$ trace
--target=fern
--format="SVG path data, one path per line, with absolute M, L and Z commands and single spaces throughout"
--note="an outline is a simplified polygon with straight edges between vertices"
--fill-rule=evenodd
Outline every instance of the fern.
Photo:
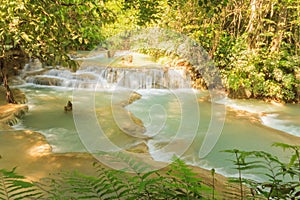
M 122 194 L 123 196 L 126 189 L 126 185 L 119 181 L 120 176 L 114 176 L 114 173 L 118 173 L 118 171 L 109 170 L 105 170 L 97 176 L 88 176 L 81 174 L 77 172 L 68 173 L 64 173 L 54 178 L 48 179 L 43 181 L 43 183 L 38 183 L 40 188 L 46 193 L 47 199 L 59 200 L 62 199 L 99 199 L 103 200 L 108 199 L 122 199 Z
M 99 186 L 98 184 L 97 190 L 99 194 L 103 197 L 110 199 L 124 199 L 125 196 L 129 193 L 130 193 L 128 186 L 128 176 L 125 172 L 116 170 L 111 170 L 103 168 L 100 164 L 95 164 L 97 171 L 98 175 L 97 177 Z
M 298 181 L 300 181 L 300 146 L 298 145 L 292 145 L 281 143 L 274 143 L 273 146 L 280 147 L 284 150 L 287 150 L 285 149 L 292 151 L 292 155 L 290 156 L 290 160 L 286 168 L 285 173 L 291 176 L 292 179 L 294 179 L 294 177 L 298 178 Z
M 244 184 L 246 179 L 243 178 L 242 173 L 243 170 L 246 170 L 253 167 L 249 167 L 250 163 L 251 164 L 253 163 L 246 162 L 246 158 L 249 153 L 244 151 L 236 150 L 238 149 L 235 149 L 231 150 L 225 150 L 222 152 L 234 154 L 235 158 L 235 160 L 230 160 L 234 163 L 235 167 L 238 171 L 238 178 L 230 178 L 229 180 L 230 182 L 239 183 L 240 195 L 240 199 L 244 199 L 244 193 L 243 184 Z
M 1 170 L 0 182 L 0 200 L 9 199 L 15 200 L 20 199 L 37 199 L 70 200 L 74 199 L 79 200 L 87 199 L 92 200 L 96 199 L 101 200 L 121 200 L 125 199 L 132 200 L 138 199 L 143 200 L 149 199 L 153 200 L 174 199 L 202 199 L 201 193 L 203 190 L 200 184 L 200 180 L 194 172 L 183 161 L 176 159 L 167 172 L 155 170 L 151 170 L 151 166 L 122 153 L 110 153 L 105 155 L 106 159 L 109 158 L 111 162 L 117 162 L 123 166 L 122 170 L 114 170 L 106 168 L 98 163 L 94 164 L 96 176 L 87 176 L 77 172 L 66 172 L 57 174 L 53 177 L 41 179 L 39 182 L 34 183 L 26 182 L 23 176 L 17 176 L 14 170 L 10 171 Z M 129 171 L 132 173 L 127 173 Z
M 32 199 L 37 199 L 42 197 L 42 192 L 37 189 L 32 183 L 25 180 L 25 177 L 16 174 L 15 171 L 16 168 L 12 169 L 14 170 L 9 171 L 2 169 L 0 171 L 0 199 L 3 200 L 11 200 Z
M 170 169 L 167 174 L 169 175 L 167 183 L 167 188 L 169 196 L 173 199 L 200 199 L 202 198 L 201 189 L 201 179 L 197 177 L 197 174 L 193 172 L 191 168 L 186 165 L 183 161 L 177 158 L 175 158 L 174 162 L 170 165 Z
M 122 166 L 124 167 L 118 170 L 135 174 L 139 174 L 144 172 L 147 171 L 154 171 L 152 170 L 151 170 L 151 166 L 144 162 L 141 162 L 129 155 L 129 154 L 121 152 L 98 152 L 97 154 L 98 156 L 102 156 L 105 158 L 106 162 L 112 164 L 112 165 L 117 164 L 118 166 Z
M 39 199 L 67 200 L 88 199 L 108 200 L 115 199 L 120 200 L 126 199 L 130 200 L 139 199 L 155 199 L 159 200 L 166 199 L 203 199 L 203 194 L 208 194 L 207 191 L 212 192 L 212 198 L 215 198 L 214 189 L 201 186 L 201 179 L 197 177 L 197 174 L 181 160 L 175 157 L 174 162 L 168 167 L 166 174 L 164 170 L 151 170 L 151 166 L 137 160 L 126 154 L 118 152 L 106 154 L 102 153 L 108 161 L 122 166 L 121 170 L 114 170 L 106 168 L 98 163 L 94 164 L 96 176 L 88 176 L 75 172 L 70 172 L 58 174 L 54 177 L 44 179 L 39 182 L 35 183 L 28 182 L 24 177 L 16 174 L 14 168 L 12 171 L 0 170 L 0 200 Z M 276 144 L 276 146 L 292 150 L 292 155 L 289 163 L 286 164 L 282 162 L 275 156 L 262 151 L 253 151 L 227 150 L 226 152 L 234 154 L 236 160 L 233 161 L 240 176 L 232 181 L 240 183 L 240 196 L 242 200 L 251 194 L 244 195 L 243 184 L 249 187 L 253 198 L 258 199 L 266 198 L 271 199 L 296 199 L 300 197 L 299 168 L 299 146 L 294 146 L 283 144 Z M 263 174 L 267 179 L 262 182 L 243 178 L 241 174 L 245 172 Z M 212 169 L 213 186 L 214 188 L 214 171 Z M 288 175 L 290 179 L 284 179 Z
M 300 195 L 297 190 L 300 186 L 299 181 L 288 180 L 284 177 L 289 174 L 292 179 L 296 174 L 299 176 L 298 168 L 293 168 L 292 166 L 297 166 L 297 163 L 293 157 L 297 156 L 297 152 L 294 148 L 296 146 L 291 146 L 284 144 L 280 144 L 281 147 L 295 150 L 296 152 L 292 157 L 290 163 L 286 164 L 280 161 L 279 158 L 269 153 L 262 151 L 251 151 L 227 150 L 224 152 L 232 153 L 236 155 L 236 159 L 237 160 L 233 161 L 239 171 L 239 179 L 230 179 L 241 184 L 246 184 L 250 189 L 253 197 L 259 197 L 262 195 L 269 199 L 291 199 L 297 197 Z M 256 173 L 265 176 L 265 181 L 261 182 L 253 180 L 247 179 L 242 178 L 242 172 L 246 171 L 252 174 Z M 241 198 L 244 198 L 243 194 L 241 189 Z
M 287 174 L 294 173 L 292 174 L 298 173 L 289 168 L 288 170 L 288 165 L 282 162 L 275 156 L 271 154 L 261 151 L 254 151 L 249 154 L 254 157 L 259 165 L 253 165 L 253 168 L 262 168 L 265 172 L 264 174 L 268 180 L 266 182 L 258 183 L 259 187 L 256 187 L 257 191 L 261 192 L 265 197 L 269 198 L 282 199 L 286 199 L 298 196 L 299 197 L 297 193 L 296 188 L 300 186 L 299 181 L 288 180 L 284 178 Z
M 101 199 L 105 200 L 118 199 L 118 200 L 123 199 L 133 200 L 138 199 L 142 200 L 145 199 L 157 200 L 168 199 L 202 199 L 200 180 L 192 170 L 184 164 L 184 162 L 178 159 L 170 167 L 170 169 L 166 175 L 161 172 L 156 170 L 150 171 L 150 166 L 131 157 L 122 153 L 110 153 L 105 156 L 106 158 L 110 157 L 110 162 L 117 162 L 125 167 L 121 170 L 114 170 L 105 168 L 98 163 L 94 165 L 97 176 L 86 176 L 75 172 L 71 173 L 64 173 L 53 179 L 47 179 L 42 183 L 37 183 L 44 192 L 47 199 L 53 199 L 57 200 L 64 199 Z M 132 173 L 126 173 L 126 171 L 130 171 Z
M 200 183 L 201 179 L 196 177 L 198 175 L 191 170 L 183 161 L 177 158 L 173 160 L 175 161 L 171 164 L 166 176 L 159 171 L 155 170 L 151 170 L 151 166 L 147 165 L 146 163 L 140 162 L 127 155 L 121 154 L 116 154 L 117 160 L 115 161 L 125 163 L 127 166 L 126 170 L 133 172 L 132 176 L 128 179 L 128 183 L 130 187 L 131 195 L 130 199 L 196 199 L 201 199 L 202 197 L 201 193 L 202 189 Z
M 122 189 L 121 196 L 127 199 L 165 199 L 162 197 L 162 190 L 161 188 L 164 177 L 160 176 L 156 170 L 152 170 L 150 165 L 139 161 L 133 158 L 127 154 L 119 152 L 115 153 L 110 153 L 105 155 L 106 159 L 110 155 L 110 163 L 116 163 L 125 167 L 119 171 L 113 170 L 109 170 L 102 174 L 106 176 L 110 174 L 113 176 L 111 181 L 118 183 L 119 188 L 122 184 Z M 103 168 L 102 170 L 99 172 L 103 172 Z M 129 172 L 131 173 L 124 173 Z
M 59 174 L 58 177 L 48 179 L 44 179 L 43 183 L 37 183 L 39 187 L 43 190 L 48 199 L 101 199 L 105 200 L 118 199 L 158 199 L 156 198 L 160 193 L 160 184 L 156 183 L 162 179 L 158 177 L 154 178 L 150 176 L 156 172 L 152 171 L 143 173 L 149 166 L 121 153 L 111 153 L 106 155 L 106 159 L 110 156 L 110 162 L 118 162 L 119 166 L 121 164 L 126 167 L 121 170 L 117 170 L 107 169 L 98 163 L 94 164 L 95 170 L 97 174 L 96 176 L 86 176 L 76 172 Z M 131 174 L 124 172 L 131 170 Z

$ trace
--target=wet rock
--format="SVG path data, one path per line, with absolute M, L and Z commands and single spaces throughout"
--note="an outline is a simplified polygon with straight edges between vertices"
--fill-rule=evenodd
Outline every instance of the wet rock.
M 58 78 L 50 77 L 36 76 L 34 77 L 28 77 L 26 78 L 26 82 L 31 83 L 37 84 L 40 85 L 57 86 L 61 86 L 63 84 L 63 80 Z
M 130 112 L 129 115 L 133 122 L 137 125 L 141 127 L 144 127 L 142 120 L 140 120 L 140 119 L 136 117 Z
M 148 147 L 145 143 L 146 142 L 142 142 L 138 144 L 131 147 L 126 150 L 133 153 L 147 153 L 149 152 L 149 148 Z
M 110 50 L 108 50 L 107 53 L 107 57 L 110 58 L 114 57 L 116 51 Z
M 175 68 L 182 68 L 186 69 L 186 76 L 190 76 L 191 78 L 191 86 L 196 89 L 205 90 L 207 90 L 207 86 L 206 82 L 199 71 L 195 67 L 191 65 L 191 63 L 183 59 L 179 59 L 174 61 L 173 64 Z
M 128 100 L 128 104 L 130 104 L 137 100 L 138 100 L 143 96 L 141 95 L 140 94 L 136 92 L 132 92 L 130 95 L 130 96 Z
M 23 75 L 22 73 L 21 76 L 21 77 L 25 79 L 27 77 L 32 76 L 36 76 L 45 74 L 47 72 L 53 68 L 42 68 L 37 70 L 31 71 L 24 71 Z
M 27 64 L 25 65 L 24 70 L 28 71 L 29 70 L 37 70 L 42 68 L 43 66 L 39 59 L 35 59 L 33 60 Z
M 194 82 L 193 80 L 192 83 L 192 87 L 196 89 L 205 90 L 207 90 L 207 87 L 204 79 L 200 78 L 195 78 Z
M 66 106 L 64 106 L 64 110 L 65 112 L 72 111 L 72 103 L 69 101 L 68 101 Z
M 18 120 L 24 116 L 27 111 L 28 113 L 28 106 L 23 104 L 6 104 L 8 105 L 4 105 L 0 106 L 0 124 L 6 124 L 11 126 L 16 124 L 17 122 L 18 124 Z
M 175 66 L 188 66 L 189 64 L 186 60 L 182 59 L 178 59 L 180 60 L 175 60 Z

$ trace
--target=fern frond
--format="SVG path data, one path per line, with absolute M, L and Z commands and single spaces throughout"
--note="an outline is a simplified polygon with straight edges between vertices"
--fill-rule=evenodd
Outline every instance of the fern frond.
M 171 191 L 175 194 L 171 194 L 174 198 L 178 199 L 179 198 L 196 199 L 200 199 L 202 198 L 201 191 L 201 179 L 197 177 L 197 174 L 181 160 L 177 158 L 175 158 L 174 162 L 170 165 L 170 169 L 167 174 L 169 175 L 169 179 L 166 182 L 166 186 L 167 186 L 166 190 Z
M 37 199 L 42 197 L 42 192 L 30 182 L 26 181 L 24 177 L 17 174 L 16 174 L 15 170 L 16 168 L 12 169 L 14 170 L 9 171 L 2 169 L 0 171 L 0 199 L 16 200 L 27 199 Z
M 111 163 L 114 164 L 114 163 L 118 163 L 119 166 L 124 166 L 121 170 L 120 168 L 121 171 L 133 173 L 138 174 L 140 174 L 146 171 L 151 171 L 151 166 L 144 162 L 140 162 L 139 160 L 134 158 L 130 155 L 126 153 L 122 152 L 98 152 L 97 155 L 101 156 L 105 156 L 106 161 Z
M 97 179 L 98 178 L 100 184 L 98 190 L 102 192 L 101 193 L 103 196 L 108 197 L 111 199 L 123 199 L 125 194 L 131 193 L 130 192 L 128 182 L 129 176 L 123 171 L 106 169 L 104 168 L 100 165 L 95 165 L 98 173 Z

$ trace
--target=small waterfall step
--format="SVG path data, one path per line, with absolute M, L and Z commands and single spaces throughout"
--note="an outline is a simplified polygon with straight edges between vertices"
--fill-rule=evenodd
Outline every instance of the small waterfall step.
M 113 88 L 118 87 L 134 89 L 171 88 L 169 89 L 186 88 L 190 88 L 191 84 L 191 79 L 189 74 L 183 67 L 182 69 L 174 68 L 128 68 L 106 67 L 93 67 L 91 66 L 84 69 L 79 70 L 75 73 L 64 69 L 53 69 L 46 71 L 41 74 L 26 77 L 26 82 L 38 85 L 59 86 L 65 87 L 88 88 Z

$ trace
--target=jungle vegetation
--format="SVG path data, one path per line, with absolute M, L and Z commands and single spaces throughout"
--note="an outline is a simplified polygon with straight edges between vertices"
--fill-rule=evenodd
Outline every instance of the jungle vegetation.
M 199 43 L 206 50 L 221 72 L 224 86 L 232 98 L 250 98 L 269 99 L 284 102 L 298 102 L 300 94 L 299 88 L 300 70 L 300 2 L 296 0 L 214 0 L 210 1 L 204 0 L 160 0 L 154 1 L 146 0 L 15 0 L 3 0 L 0 6 L 0 55 L 1 81 L 7 90 L 7 102 L 15 103 L 8 85 L 7 77 L 23 66 L 28 58 L 39 58 L 44 65 L 58 65 L 76 68 L 76 64 L 69 59 L 68 55 L 69 51 L 86 50 L 91 50 L 106 38 L 127 30 L 132 30 L 150 27 L 157 27 L 166 28 L 187 35 Z

